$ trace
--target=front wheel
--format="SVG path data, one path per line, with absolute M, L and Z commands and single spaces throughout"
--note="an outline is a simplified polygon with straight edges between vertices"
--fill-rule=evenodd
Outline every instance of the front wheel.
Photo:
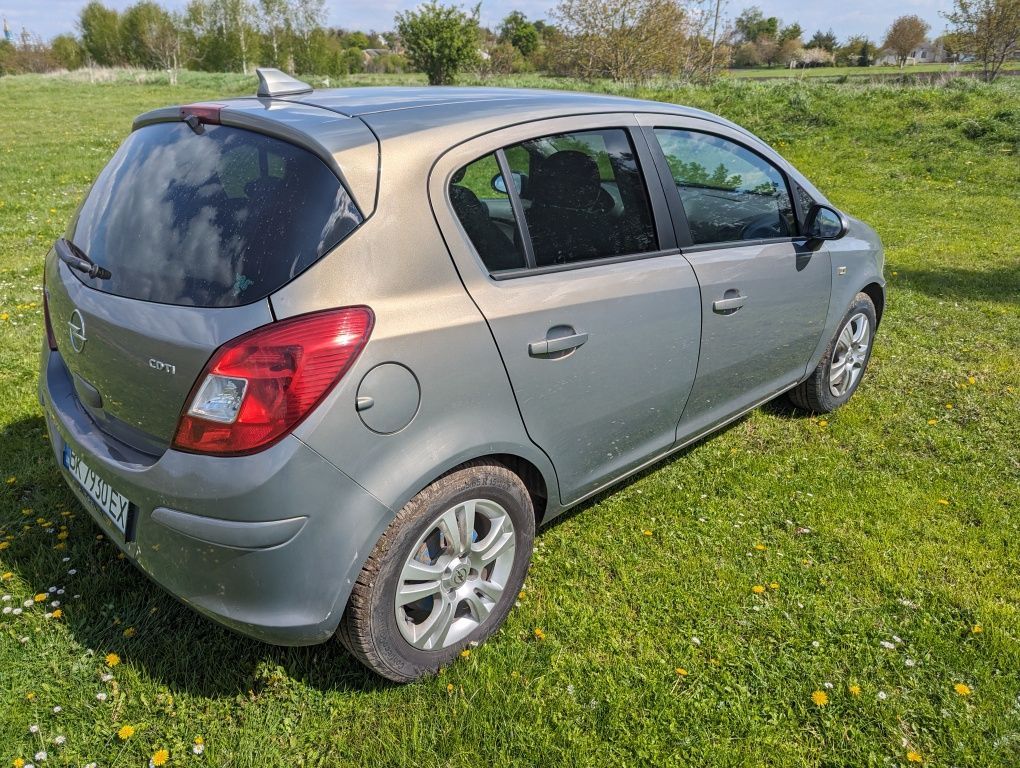
M 535 528 L 535 514 L 528 490 L 518 476 L 499 464 L 471 463 L 449 473 L 419 493 L 398 514 L 375 547 L 353 589 L 338 632 L 339 639 L 356 658 L 381 676 L 403 683 L 434 672 L 454 659 L 464 647 L 484 640 L 500 627 L 517 598 L 529 565 Z
M 789 399 L 797 408 L 814 413 L 830 413 L 848 401 L 859 385 L 869 362 L 877 321 L 875 306 L 871 298 L 863 292 L 857 294 L 816 368 L 809 378 L 790 391 Z

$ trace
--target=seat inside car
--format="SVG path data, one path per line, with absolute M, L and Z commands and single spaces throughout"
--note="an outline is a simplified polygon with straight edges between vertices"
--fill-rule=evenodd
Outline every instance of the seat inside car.
M 531 206 L 527 209 L 526 216 L 535 252 L 536 261 L 539 266 L 595 258 L 606 253 L 606 242 L 611 236 L 613 229 L 609 218 L 615 204 L 614 198 L 603 188 L 598 166 L 594 158 L 583 152 L 575 150 L 560 150 L 550 155 L 535 166 L 529 185 L 532 195 Z
M 519 250 L 492 219 L 486 206 L 471 189 L 460 184 L 466 172 L 466 167 L 456 172 L 451 180 L 449 192 L 452 205 L 465 230 L 490 271 L 494 271 L 524 267 L 524 261 Z

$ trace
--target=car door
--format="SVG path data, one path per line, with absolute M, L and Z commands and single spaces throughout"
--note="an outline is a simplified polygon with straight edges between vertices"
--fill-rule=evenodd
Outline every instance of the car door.
M 490 134 L 449 151 L 436 165 L 430 184 L 434 210 L 464 284 L 487 321 L 504 361 L 529 437 L 548 454 L 556 470 L 562 504 L 577 500 L 672 447 L 676 425 L 694 381 L 700 336 L 700 296 L 693 268 L 677 249 L 660 181 L 633 115 L 603 115 L 534 122 Z M 513 210 L 514 231 L 508 232 L 501 218 L 507 207 L 504 196 Z M 514 178 L 506 196 L 504 178 Z
M 661 175 L 684 254 L 694 269 L 701 289 L 702 336 L 697 377 L 676 434 L 679 441 L 700 434 L 801 381 L 824 328 L 832 286 L 829 251 L 800 237 L 798 209 L 787 178 L 771 151 L 744 133 L 704 120 L 644 115 L 640 118 Z

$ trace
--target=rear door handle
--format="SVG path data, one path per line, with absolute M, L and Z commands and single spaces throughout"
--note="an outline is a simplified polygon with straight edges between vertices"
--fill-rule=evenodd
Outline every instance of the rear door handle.
M 715 300 L 713 303 L 713 310 L 716 312 L 725 312 L 732 311 L 742 308 L 748 297 L 741 295 L 736 296 Z
M 567 336 L 528 343 L 528 354 L 534 357 L 542 356 L 575 349 L 587 342 L 589 335 L 586 331 Z

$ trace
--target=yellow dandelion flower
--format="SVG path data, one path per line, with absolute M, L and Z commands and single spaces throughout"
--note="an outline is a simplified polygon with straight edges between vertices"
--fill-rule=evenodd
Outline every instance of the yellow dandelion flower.
M 118 654 L 114 653 L 110 653 L 103 658 L 108 667 L 114 667 L 119 664 L 121 660 Z
M 915 751 L 911 750 L 907 752 L 906 757 L 907 761 L 913 763 L 922 763 L 923 759 L 921 755 Z
M 771 582 L 769 586 L 772 590 L 778 590 L 780 586 L 778 582 Z
M 823 427 L 827 426 L 828 423 L 826 419 L 821 419 L 817 422 L 818 426 Z
M 58 619 L 62 617 L 62 609 L 57 608 L 53 611 L 51 615 L 53 619 Z
M 649 537 L 653 535 L 653 531 L 647 529 L 642 531 L 643 535 Z
M 534 628 L 534 635 L 537 640 L 545 640 L 545 632 L 540 628 Z
M 130 638 L 135 636 L 137 632 L 134 627 L 127 627 L 123 632 L 123 637 Z
M 976 377 L 972 376 L 968 376 L 968 382 L 971 386 L 972 385 L 976 384 Z
M 948 506 L 950 503 L 948 499 L 939 499 L 937 504 Z
M 199 735 L 195 737 L 194 742 L 196 744 L 200 744 L 198 745 L 204 744 L 204 740 L 203 736 Z
M 456 689 L 455 688 L 454 684 L 450 683 L 448 683 L 446 688 L 448 693 L 452 693 Z
M 764 593 L 767 589 L 762 585 L 754 585 L 751 589 L 752 592 L 759 595 Z
M 47 593 L 38 593 L 34 596 L 33 600 L 37 603 L 45 601 L 47 598 Z
M 929 419 L 927 422 L 928 425 L 934 425 L 938 423 L 938 419 Z
M 128 739 L 134 735 L 135 731 L 134 727 L 130 725 L 124 725 L 117 731 L 117 735 L 119 739 L 123 741 Z
M 7 581 L 13 579 L 13 572 L 8 571 L 0 575 L 0 580 Z
M 154 753 L 151 759 L 152 766 L 162 766 L 166 764 L 169 758 L 169 751 L 165 749 L 160 749 Z
M 764 544 L 760 543 L 756 543 L 753 548 L 758 551 L 765 551 L 767 548 Z
M 861 687 L 857 684 L 852 684 L 848 686 L 848 690 L 851 695 L 855 697 L 861 695 Z
M 10 542 L 8 541 L 0 541 L 0 551 L 5 550 L 10 547 Z
M 461 658 L 469 658 L 472 652 L 468 649 L 463 649 L 460 654 Z
M 25 698 L 30 701 L 34 700 L 36 698 L 36 694 L 35 693 L 30 691 L 31 692 L 26 693 Z
M 981 624 L 974 624 L 971 629 L 972 633 L 977 634 L 981 633 L 983 632 L 983 628 Z
M 972 692 L 971 688 L 967 685 L 963 683 L 958 683 L 954 685 L 954 689 L 957 694 L 961 696 L 969 696 Z
M 56 537 L 60 540 L 66 540 L 69 536 L 69 532 L 65 530 L 60 532 Z
M 6 484 L 11 485 L 15 484 L 17 480 L 16 476 L 9 476 L 6 480 Z
M 811 699 L 814 704 L 819 707 L 826 706 L 829 702 L 829 697 L 827 693 L 821 690 L 816 690 L 811 695 Z
M 683 677 L 687 676 L 689 674 L 686 669 L 681 667 L 676 667 L 675 672 L 678 676 Z
M 14 768 L 23 768 L 26 763 L 24 759 L 19 757 L 14 759 L 12 764 Z
M 948 410 L 952 410 L 954 407 L 952 403 L 947 403 L 946 405 L 945 403 L 945 408 Z
M 521 600 L 525 599 L 526 595 L 525 591 L 521 590 L 518 595 L 518 599 Z

